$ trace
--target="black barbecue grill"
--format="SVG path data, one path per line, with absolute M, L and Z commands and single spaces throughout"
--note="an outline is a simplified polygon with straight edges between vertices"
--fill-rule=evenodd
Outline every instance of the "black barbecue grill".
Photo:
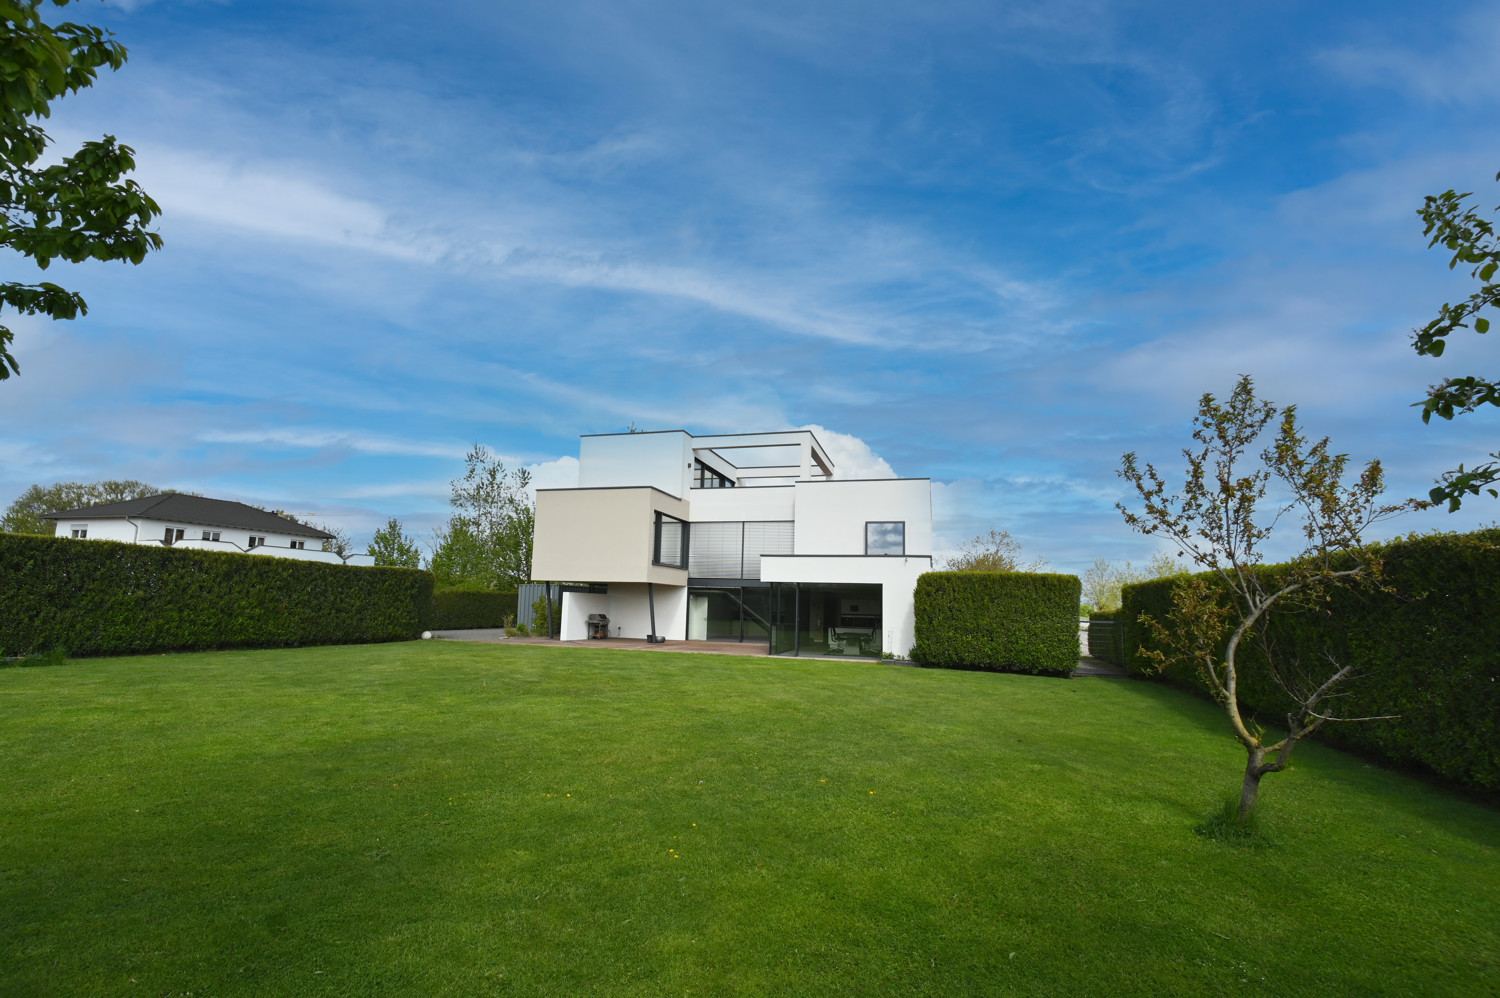
M 588 639 L 604 639 L 608 638 L 609 619 L 607 615 L 598 613 L 592 613 L 587 616 Z

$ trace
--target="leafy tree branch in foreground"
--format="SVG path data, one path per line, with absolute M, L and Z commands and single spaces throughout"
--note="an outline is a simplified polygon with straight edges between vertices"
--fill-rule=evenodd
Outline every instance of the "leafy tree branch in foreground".
M 128 52 L 102 28 L 71 23 L 48 25 L 41 16 L 42 0 L 0 0 L 0 217 L 0 244 L 33 259 L 44 271 L 54 258 L 76 263 L 92 259 L 140 264 L 148 252 L 162 248 L 161 236 L 146 229 L 161 209 L 135 182 L 124 177 L 135 168 L 134 151 L 111 136 L 87 143 L 55 165 L 36 167 L 51 140 L 37 121 L 50 117 L 52 101 L 93 85 L 101 67 L 119 70 Z M 0 281 L 0 310 L 7 306 L 22 314 L 69 320 L 88 311 L 83 297 L 50 282 L 25 283 Z M 10 348 L 14 332 L 0 324 L 0 381 L 20 371 Z M 50 0 L 53 6 L 65 6 L 70 0 Z
M 1137 491 L 1138 511 L 1117 503 L 1131 529 L 1170 539 L 1205 572 L 1184 579 L 1174 588 L 1174 607 L 1164 620 L 1140 617 L 1161 647 L 1145 654 L 1161 670 L 1174 661 L 1194 664 L 1227 715 L 1231 729 L 1248 754 L 1235 820 L 1249 822 L 1263 776 L 1286 769 L 1296 744 L 1329 721 L 1374 720 L 1338 716 L 1335 709 L 1340 687 L 1354 676 L 1354 664 L 1338 662 L 1327 653 L 1314 662 L 1277 652 L 1265 638 L 1272 614 L 1325 609 L 1333 589 L 1352 586 L 1383 586 L 1380 558 L 1366 545 L 1364 534 L 1375 522 L 1411 507 L 1412 503 L 1380 504 L 1385 481 L 1379 460 L 1372 461 L 1346 485 L 1347 455 L 1330 453 L 1328 438 L 1311 444 L 1297 427 L 1295 406 L 1282 410 L 1255 397 L 1252 380 L 1243 375 L 1225 403 L 1205 393 L 1193 422 L 1195 445 L 1182 451 L 1187 463 L 1183 484 L 1173 492 L 1151 464 L 1140 465 L 1134 452 L 1123 455 L 1120 473 Z M 1286 733 L 1277 739 L 1246 717 L 1238 695 L 1238 651 L 1247 642 L 1259 642 L 1275 681 L 1297 706 L 1286 717 Z M 1270 570 L 1263 566 L 1262 546 L 1282 519 L 1301 520 L 1303 550 L 1289 562 Z M 1280 419 L 1273 441 L 1256 456 L 1252 448 L 1279 413 Z M 1268 491 L 1274 483 L 1277 493 L 1268 504 Z
M 1500 247 L 1492 223 L 1465 206 L 1470 193 L 1460 194 L 1451 189 L 1442 195 L 1428 196 L 1418 213 L 1425 223 L 1424 234 L 1430 236 L 1429 248 L 1440 244 L 1452 252 L 1449 270 L 1465 264 L 1482 286 L 1468 298 L 1456 304 L 1444 303 L 1435 319 L 1413 333 L 1413 347 L 1419 355 L 1442 357 L 1449 334 L 1460 328 L 1471 328 L 1480 335 L 1489 332 L 1490 318 L 1480 312 L 1500 306 L 1500 283 L 1494 280 L 1500 264 Z M 1424 424 L 1435 414 L 1447 421 L 1483 406 L 1500 406 L 1500 382 L 1470 375 L 1449 378 L 1429 387 L 1428 397 L 1419 403 Z M 1464 498 L 1484 491 L 1493 497 L 1500 497 L 1500 490 L 1493 487 L 1500 479 L 1500 451 L 1488 455 L 1494 461 L 1466 470 L 1463 465 L 1444 473 L 1430 492 L 1428 506 L 1447 502 L 1450 513 L 1459 509 Z

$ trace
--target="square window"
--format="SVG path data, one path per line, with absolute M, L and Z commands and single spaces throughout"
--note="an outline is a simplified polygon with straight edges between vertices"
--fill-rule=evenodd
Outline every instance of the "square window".
M 214 531 L 204 530 L 202 533 L 202 540 L 207 541 L 212 541 L 216 542 L 220 540 L 221 535 L 219 531 Z
M 904 555 L 904 521 L 894 521 L 890 522 L 866 522 L 866 555 Z
M 252 549 L 256 547 L 264 545 L 267 539 L 263 536 L 257 536 L 253 535 L 249 537 L 248 543 L 248 547 Z
M 290 548 L 298 550 L 305 550 L 305 541 L 295 540 L 290 542 Z
M 87 524 L 76 524 L 71 526 L 71 537 L 75 539 L 87 539 Z

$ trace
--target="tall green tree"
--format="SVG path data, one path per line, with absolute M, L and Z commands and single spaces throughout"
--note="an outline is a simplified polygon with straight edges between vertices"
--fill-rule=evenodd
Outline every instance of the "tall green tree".
M 415 569 L 420 566 L 420 550 L 416 541 L 405 533 L 402 525 L 396 517 L 390 517 L 386 525 L 375 532 L 368 550 L 376 566 L 402 567 Z
M 48 485 L 32 484 L 10 504 L 0 522 L 0 528 L 3 532 L 51 535 L 55 529 L 55 521 L 42 519 L 46 513 L 145 497 L 171 491 L 135 480 L 108 480 L 95 482 L 64 482 Z
M 1380 585 L 1381 563 L 1362 536 L 1373 523 L 1410 507 L 1410 503 L 1382 505 L 1384 478 L 1379 460 L 1371 461 L 1351 482 L 1344 482 L 1348 456 L 1330 453 L 1328 438 L 1312 444 L 1299 430 L 1293 405 L 1283 410 L 1256 398 L 1250 377 L 1242 377 L 1226 402 L 1205 393 L 1193 422 L 1193 445 L 1182 452 L 1188 464 L 1182 485 L 1173 490 L 1149 463 L 1142 468 L 1133 452 L 1123 455 L 1120 473 L 1134 488 L 1140 503 L 1136 510 L 1117 504 L 1130 528 L 1169 539 L 1204 571 L 1174 586 L 1174 606 L 1165 620 L 1140 617 L 1160 645 L 1147 656 L 1160 669 L 1175 661 L 1195 666 L 1225 711 L 1234 735 L 1248 753 L 1236 816 L 1240 824 L 1248 821 L 1256 806 L 1261 778 L 1286 768 L 1296 744 L 1329 721 L 1373 720 L 1336 716 L 1332 707 L 1340 685 L 1353 676 L 1354 664 L 1337 662 L 1330 653 L 1313 662 L 1281 655 L 1263 639 L 1272 614 L 1314 610 L 1325 613 L 1329 592 L 1343 586 Z M 1239 648 L 1248 641 L 1259 641 L 1273 679 L 1295 704 L 1283 736 L 1269 734 L 1248 717 L 1238 698 Z M 1301 519 L 1304 550 L 1274 573 L 1260 571 L 1263 545 L 1278 523 Z M 1255 443 L 1280 414 L 1279 429 L 1256 461 Z M 1268 489 L 1275 482 L 1278 494 L 1268 499 Z
M 0 0 L 0 199 L 0 244 L 33 259 L 44 271 L 55 258 L 75 263 L 91 259 L 139 264 L 150 250 L 161 249 L 161 236 L 146 229 L 161 209 L 135 182 L 124 177 L 135 168 L 134 151 L 111 136 L 88 142 L 53 166 L 37 167 L 51 140 L 38 122 L 50 116 L 52 102 L 93 85 L 102 66 L 117 71 L 127 59 L 127 50 L 102 28 L 65 22 L 50 26 L 43 18 L 43 0 Z M 51 282 L 22 283 L 0 281 L 0 312 L 6 305 L 20 313 L 69 320 L 88 311 L 83 297 Z M 0 381 L 20 371 L 10 348 L 14 332 L 0 324 Z M 52 6 L 63 7 L 71 0 L 50 0 Z
M 1442 195 L 1428 196 L 1418 213 L 1425 223 L 1424 234 L 1430 236 L 1429 248 L 1440 244 L 1452 253 L 1448 269 L 1469 265 L 1471 276 L 1480 282 L 1480 288 L 1459 304 L 1443 303 L 1437 317 L 1413 332 L 1413 347 L 1419 355 L 1442 357 L 1448 336 L 1457 329 L 1470 328 L 1481 335 L 1490 331 L 1491 317 L 1479 313 L 1500 308 L 1500 281 L 1493 280 L 1500 266 L 1500 246 L 1493 224 L 1465 204 L 1471 193 L 1460 194 L 1451 189 Z M 1424 424 L 1435 414 L 1447 421 L 1483 406 L 1500 406 L 1500 381 L 1468 375 L 1448 378 L 1430 387 L 1427 398 L 1420 402 Z M 1484 492 L 1500 498 L 1500 450 L 1489 455 L 1489 461 L 1467 470 L 1463 464 L 1443 474 L 1429 494 L 1429 505 L 1447 503 L 1450 512 L 1460 508 L 1464 498 Z
M 461 548 L 471 542 L 479 547 L 479 573 L 466 579 L 499 590 L 512 590 L 522 583 L 530 581 L 535 513 L 530 474 L 524 467 L 510 470 L 482 444 L 476 444 L 466 456 L 464 476 L 451 482 L 450 504 L 453 512 L 448 533 L 450 540 Z
M 493 588 L 493 576 L 486 546 L 462 520 L 455 517 L 437 528 L 433 532 L 431 555 L 426 566 L 433 575 L 437 588 L 448 588 L 464 586 L 478 588 Z

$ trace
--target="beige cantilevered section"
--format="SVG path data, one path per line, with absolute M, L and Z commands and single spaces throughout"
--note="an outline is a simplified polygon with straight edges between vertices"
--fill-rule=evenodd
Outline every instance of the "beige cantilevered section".
M 533 580 L 603 583 L 646 582 L 677 586 L 687 585 L 687 569 L 653 564 L 657 512 L 685 521 L 689 519 L 689 503 L 652 487 L 538 489 L 537 497 L 532 572 Z

